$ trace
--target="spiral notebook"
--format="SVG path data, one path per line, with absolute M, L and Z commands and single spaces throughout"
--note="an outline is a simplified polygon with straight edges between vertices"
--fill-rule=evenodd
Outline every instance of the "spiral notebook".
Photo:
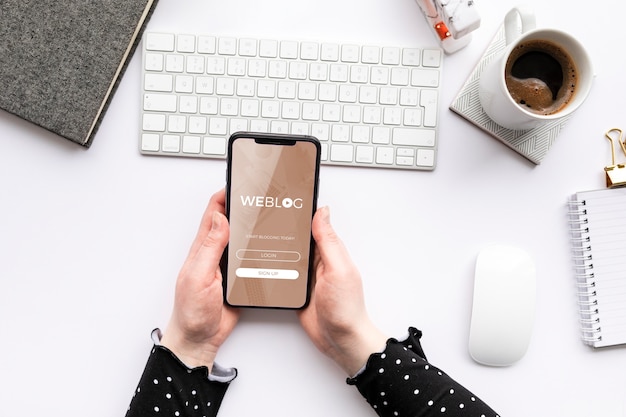
M 601 347 L 626 344 L 626 188 L 615 188 L 580 192 L 570 196 L 569 203 L 570 238 L 573 251 L 575 274 L 579 295 L 579 308 L 583 342 L 594 347 Z

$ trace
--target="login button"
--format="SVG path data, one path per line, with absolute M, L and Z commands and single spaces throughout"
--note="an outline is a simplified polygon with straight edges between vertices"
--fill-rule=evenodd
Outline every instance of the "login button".
M 301 258 L 300 253 L 293 251 L 260 250 L 252 249 L 239 249 L 236 253 L 236 257 L 241 260 L 256 260 L 273 261 L 294 262 L 298 262 Z

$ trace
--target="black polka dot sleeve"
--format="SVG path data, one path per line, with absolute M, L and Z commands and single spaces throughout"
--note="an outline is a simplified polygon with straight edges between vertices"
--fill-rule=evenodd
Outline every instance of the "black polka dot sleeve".
M 215 364 L 211 376 L 207 367 L 199 367 L 191 369 L 184 364 L 169 350 L 162 346 L 155 345 L 150 355 L 144 371 L 126 414 L 126 417 L 166 416 L 171 417 L 185 416 L 214 417 L 217 413 L 231 380 L 236 376 L 235 368 L 225 369 Z
M 430 364 L 427 360 L 420 343 L 421 331 L 411 327 L 408 338 L 401 342 L 395 339 L 389 339 L 384 352 L 371 355 L 364 370 L 354 378 L 348 378 L 347 383 L 355 386 L 380 417 L 453 416 L 498 417 L 497 413 L 482 401 L 442 371 Z

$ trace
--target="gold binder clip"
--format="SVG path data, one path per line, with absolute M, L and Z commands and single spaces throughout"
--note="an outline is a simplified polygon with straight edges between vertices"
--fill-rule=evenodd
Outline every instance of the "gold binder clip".
M 617 132 L 619 136 L 618 135 L 617 141 L 626 157 L 626 145 L 624 141 L 622 141 L 622 130 L 618 128 L 613 128 L 606 132 L 605 136 L 611 143 L 612 165 L 604 167 L 606 175 L 606 184 L 607 188 L 614 188 L 626 186 L 626 163 L 620 163 L 616 164 L 615 159 L 615 149 L 614 140 L 611 136 L 611 132 Z

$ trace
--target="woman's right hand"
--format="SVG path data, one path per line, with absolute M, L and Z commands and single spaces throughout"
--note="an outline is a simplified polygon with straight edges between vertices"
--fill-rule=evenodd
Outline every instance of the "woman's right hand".
M 328 207 L 322 207 L 315 213 L 312 223 L 312 232 L 316 245 L 314 265 L 314 284 L 309 305 L 299 313 L 301 325 L 318 349 L 333 360 L 350 376 L 355 375 L 366 363 L 371 354 L 384 349 L 387 338 L 371 321 L 366 310 L 360 273 L 352 261 L 347 250 L 331 225 Z

